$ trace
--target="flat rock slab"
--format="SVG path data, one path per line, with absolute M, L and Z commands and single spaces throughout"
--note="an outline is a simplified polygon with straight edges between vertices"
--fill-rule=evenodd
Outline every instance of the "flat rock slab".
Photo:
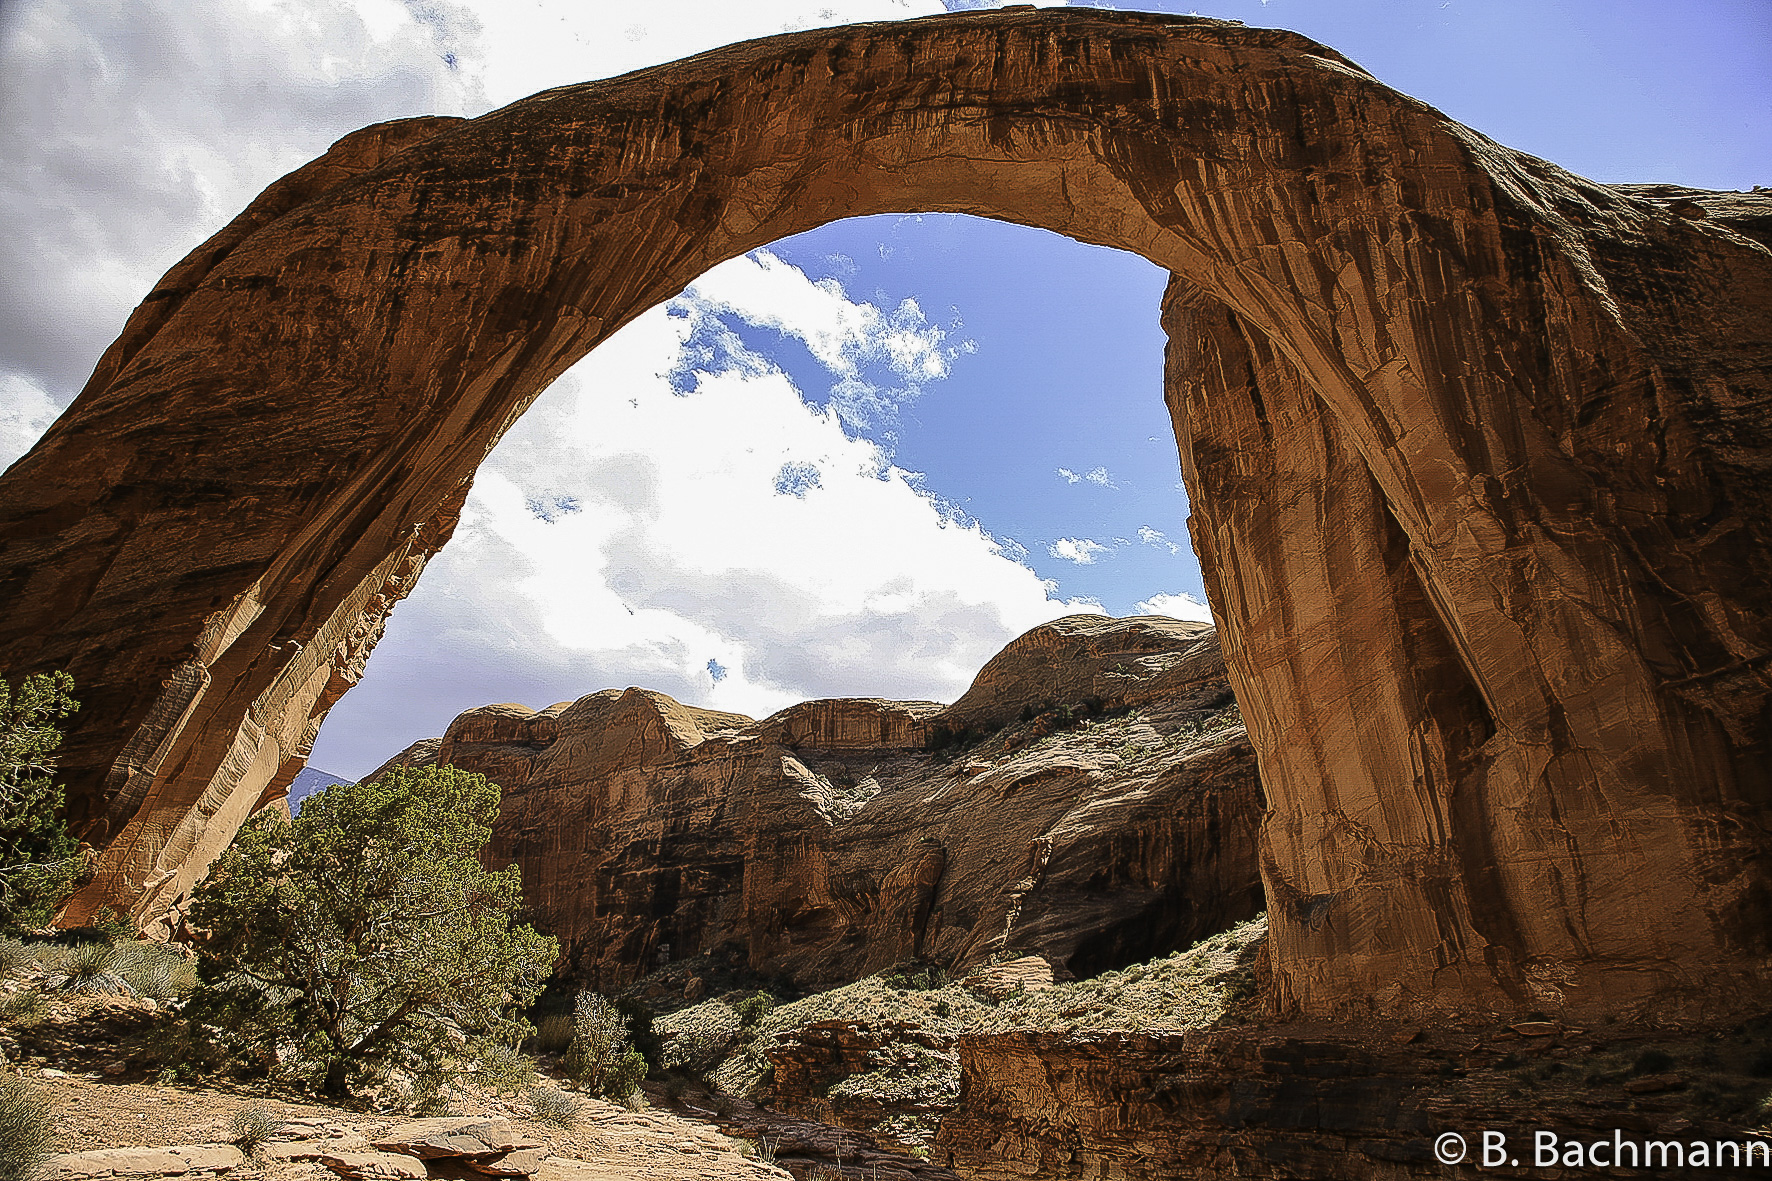
M 318 1157 L 322 1164 L 343 1176 L 361 1181 L 417 1181 L 428 1176 L 424 1163 L 411 1155 L 387 1152 L 357 1152 L 341 1151 L 324 1153 Z
M 543 1147 L 540 1142 L 522 1135 L 507 1120 L 474 1118 L 432 1118 L 396 1126 L 374 1141 L 374 1146 L 382 1151 L 400 1153 L 428 1160 L 454 1157 L 481 1158 Z
M 320 1160 L 325 1155 L 365 1150 L 370 1148 L 369 1140 L 359 1134 L 344 1134 L 326 1139 L 276 1139 L 268 1141 L 260 1147 L 259 1155 L 268 1159 L 286 1161 Z
M 543 1159 L 543 1153 L 537 1149 L 520 1149 L 489 1158 L 465 1158 L 462 1163 L 475 1172 L 492 1177 L 527 1177 L 539 1172 Z
M 87 1179 L 175 1177 L 193 1174 L 227 1172 L 243 1164 L 246 1156 L 233 1145 L 181 1145 L 168 1147 L 118 1148 L 57 1155 L 48 1159 L 40 1176 L 41 1181 L 83 1181 Z

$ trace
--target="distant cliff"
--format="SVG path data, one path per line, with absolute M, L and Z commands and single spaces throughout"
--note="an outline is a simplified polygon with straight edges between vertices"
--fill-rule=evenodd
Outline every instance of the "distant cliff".
M 1216 634 L 1209 626 L 1153 617 L 1072 616 L 1027 632 L 989 662 L 954 705 L 862 699 L 808 701 L 761 720 L 689 707 L 646 689 L 607 690 L 539 711 L 506 704 L 464 712 L 441 738 L 418 743 L 388 764 L 441 762 L 488 775 L 506 794 L 488 858 L 519 864 L 535 922 L 562 939 L 562 973 L 602 989 L 621 987 L 664 961 L 717 950 L 755 971 L 809 985 L 848 980 L 913 957 L 961 968 L 1007 949 L 1041 952 L 1061 971 L 1084 975 L 1187 945 L 1262 910 L 1256 836 L 1264 805 L 1251 750 L 1230 694 Z

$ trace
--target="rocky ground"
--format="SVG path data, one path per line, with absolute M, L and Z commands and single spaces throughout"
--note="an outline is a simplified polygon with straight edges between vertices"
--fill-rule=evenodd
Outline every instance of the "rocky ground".
M 413 1117 L 398 1110 L 399 1093 L 366 1095 L 352 1108 L 323 1104 L 265 1083 L 216 1077 L 175 1081 L 167 1006 L 145 996 L 67 994 L 54 987 L 55 956 L 15 969 L 15 977 L 0 983 L 0 1067 L 25 1078 L 51 1105 L 53 1153 L 44 1181 L 97 1181 L 106 1177 L 185 1178 L 226 1175 L 244 1181 L 393 1181 L 432 1176 L 478 1181 L 501 1177 L 509 1181 L 613 1181 L 632 1178 L 715 1181 L 846 1176 L 884 1181 L 946 1181 L 954 1176 L 913 1157 L 880 1148 L 872 1138 L 704 1092 L 687 1095 L 653 1082 L 628 1106 L 579 1095 L 558 1077 L 553 1057 L 540 1055 L 538 1086 L 569 1101 L 576 1113 L 570 1128 L 539 1119 L 533 1101 L 511 1088 L 477 1087 L 471 1080 L 450 1089 L 446 1121 L 453 1125 L 494 1125 L 509 1140 L 495 1161 L 437 1156 L 422 1162 L 397 1134 L 414 1126 Z
M 1589 1029 L 1537 1017 L 1504 1025 L 1474 1017 L 1431 1027 L 1390 1022 L 1276 1023 L 1262 1013 L 1263 923 L 1257 919 L 1182 952 L 1083 980 L 1057 982 L 1039 957 L 1010 957 L 956 978 L 909 966 L 765 1009 L 746 988 L 684 1004 L 656 1020 L 674 1070 L 650 1081 L 636 1109 L 577 1096 L 578 1123 L 568 1130 L 538 1120 L 529 1098 L 467 1084 L 454 1090 L 449 1119 L 504 1138 L 480 1157 L 417 1159 L 410 1119 L 370 1095 L 359 1108 L 328 1106 L 254 1082 L 163 1083 L 165 1008 L 147 998 L 63 996 L 53 991 L 21 1016 L 19 980 L 0 987 L 7 1066 L 41 1090 L 55 1108 L 53 1181 L 230 1175 L 244 1181 L 400 1181 L 407 1177 L 568 1181 L 849 1177 L 850 1181 L 1124 1177 L 1128 1180 L 1243 1175 L 1388 1179 L 1442 1175 L 1429 1153 L 1438 1134 L 1503 1129 L 1520 1146 L 1541 1126 L 1591 1141 L 1619 1135 L 1715 1144 L 1772 1132 L 1772 1019 L 1721 1027 L 1610 1025 Z M 247 1115 L 266 1126 L 262 1144 L 241 1143 Z M 565 1091 L 542 1054 L 544 1088 Z

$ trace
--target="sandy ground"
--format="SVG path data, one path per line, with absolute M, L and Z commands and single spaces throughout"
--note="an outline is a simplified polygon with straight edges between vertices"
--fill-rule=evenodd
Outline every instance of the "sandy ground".
M 231 1140 L 230 1119 L 238 1110 L 256 1106 L 278 1117 L 317 1117 L 361 1132 L 371 1138 L 409 1117 L 374 1115 L 321 1105 L 264 1098 L 246 1092 L 74 1077 L 57 1078 L 26 1070 L 54 1105 L 56 1150 L 64 1153 L 118 1147 L 221 1143 Z M 597 1100 L 581 1099 L 581 1123 L 567 1132 L 521 1119 L 511 1105 L 494 1102 L 459 1104 L 454 1115 L 510 1117 L 521 1129 L 543 1141 L 550 1158 L 539 1177 L 543 1181 L 600 1181 L 624 1178 L 694 1181 L 758 1181 L 788 1178 L 790 1173 L 746 1157 L 740 1144 L 708 1124 L 656 1109 L 637 1111 Z M 261 1153 L 250 1168 L 264 1176 L 289 1179 L 335 1177 L 329 1170 L 312 1162 L 274 1160 Z

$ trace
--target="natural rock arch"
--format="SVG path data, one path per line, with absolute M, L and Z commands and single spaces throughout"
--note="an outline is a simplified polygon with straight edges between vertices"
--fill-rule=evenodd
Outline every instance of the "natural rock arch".
M 134 314 L 73 407 L 0 484 L 0 672 L 70 668 L 85 702 L 63 760 L 75 822 L 104 852 L 74 916 L 112 900 L 149 921 L 190 886 L 248 813 L 288 785 L 329 706 L 354 682 L 389 610 L 448 536 L 477 463 L 542 388 L 610 333 L 720 260 L 841 216 L 888 211 L 955 211 L 999 217 L 1134 251 L 1171 270 L 1168 398 L 1195 504 L 1194 536 L 1271 802 L 1264 838 L 1276 994 L 1284 1006 L 1322 1014 L 1353 1004 L 1612 1010 L 1651 998 L 1749 1004 L 1767 966 L 1772 522 L 1767 493 L 1772 199 L 1596 185 L 1493 144 L 1299 35 L 1198 19 L 1071 10 L 943 17 L 779 36 L 616 79 L 548 91 L 476 120 L 416 119 L 364 129 L 283 180 L 168 274 Z

